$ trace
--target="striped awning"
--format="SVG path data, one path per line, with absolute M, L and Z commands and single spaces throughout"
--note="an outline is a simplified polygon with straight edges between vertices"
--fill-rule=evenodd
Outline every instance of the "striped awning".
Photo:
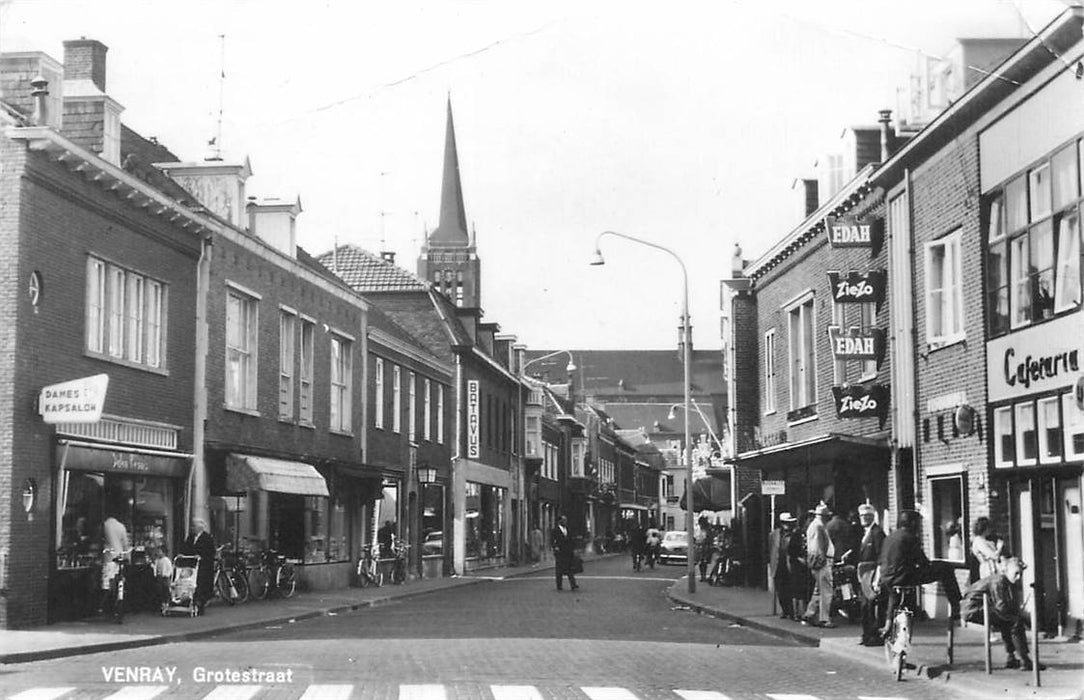
M 314 496 L 329 496 L 329 492 L 324 478 L 313 466 L 305 463 L 239 454 L 230 454 L 227 463 L 227 489 L 236 492 L 254 490 Z

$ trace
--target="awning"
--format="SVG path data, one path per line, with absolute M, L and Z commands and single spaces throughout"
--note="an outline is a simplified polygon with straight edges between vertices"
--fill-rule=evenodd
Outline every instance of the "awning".
M 305 463 L 230 453 L 227 462 L 227 489 L 235 492 L 255 490 L 314 496 L 330 496 L 325 480 L 313 466 Z
M 763 469 L 769 468 L 782 469 L 804 466 L 812 461 L 824 460 L 849 461 L 887 466 L 891 450 L 886 439 L 835 433 L 828 433 L 800 441 L 786 442 L 752 451 L 740 453 L 735 461 L 745 466 Z
M 692 486 L 694 512 L 706 511 L 723 511 L 732 509 L 731 494 L 731 479 L 729 474 L 703 477 L 695 480 Z M 686 509 L 686 495 L 682 494 L 679 504 L 681 509 Z

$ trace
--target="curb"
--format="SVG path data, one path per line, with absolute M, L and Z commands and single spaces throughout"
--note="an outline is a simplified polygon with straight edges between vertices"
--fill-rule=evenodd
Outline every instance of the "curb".
M 685 579 L 679 579 L 677 583 L 667 590 L 667 596 L 671 601 L 687 607 L 698 613 L 724 620 L 739 623 L 744 626 L 770 636 L 792 642 L 809 647 L 820 647 L 821 639 L 814 635 L 805 634 L 798 631 L 784 630 L 748 619 L 739 615 L 734 614 L 703 604 L 692 601 L 674 592 L 674 588 Z

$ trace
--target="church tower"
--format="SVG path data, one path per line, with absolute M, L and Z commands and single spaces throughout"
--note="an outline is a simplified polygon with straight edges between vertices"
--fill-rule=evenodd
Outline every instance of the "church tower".
M 481 308 L 480 279 L 480 262 L 477 256 L 474 235 L 467 230 L 450 98 L 447 107 L 447 119 L 439 223 L 436 229 L 429 233 L 418 260 L 418 276 L 432 283 L 437 290 L 445 294 L 456 306 L 466 308 Z

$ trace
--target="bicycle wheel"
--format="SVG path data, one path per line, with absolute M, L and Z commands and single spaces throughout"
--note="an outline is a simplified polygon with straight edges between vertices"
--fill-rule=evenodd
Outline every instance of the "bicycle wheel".
M 898 682 L 902 680 L 902 676 L 905 663 L 905 653 L 901 652 L 896 655 L 894 661 L 893 674 L 896 681 Z
M 395 563 L 392 574 L 392 582 L 397 585 L 404 584 L 406 577 L 405 562 L 399 558 Z
M 243 603 L 248 601 L 250 594 L 250 587 L 244 571 L 232 570 L 229 575 L 237 595 L 236 602 Z
M 231 591 L 231 587 L 229 578 L 227 574 L 224 570 L 218 570 L 215 576 L 215 589 L 218 596 L 232 607 L 236 603 L 234 596 Z
M 296 576 L 292 564 L 286 562 L 281 565 L 278 570 L 276 580 L 276 587 L 283 598 L 290 598 L 294 595 L 296 588 Z
M 258 600 L 264 600 L 268 595 L 270 581 L 265 567 L 259 566 L 248 571 L 248 580 L 250 592 L 250 596 Z

